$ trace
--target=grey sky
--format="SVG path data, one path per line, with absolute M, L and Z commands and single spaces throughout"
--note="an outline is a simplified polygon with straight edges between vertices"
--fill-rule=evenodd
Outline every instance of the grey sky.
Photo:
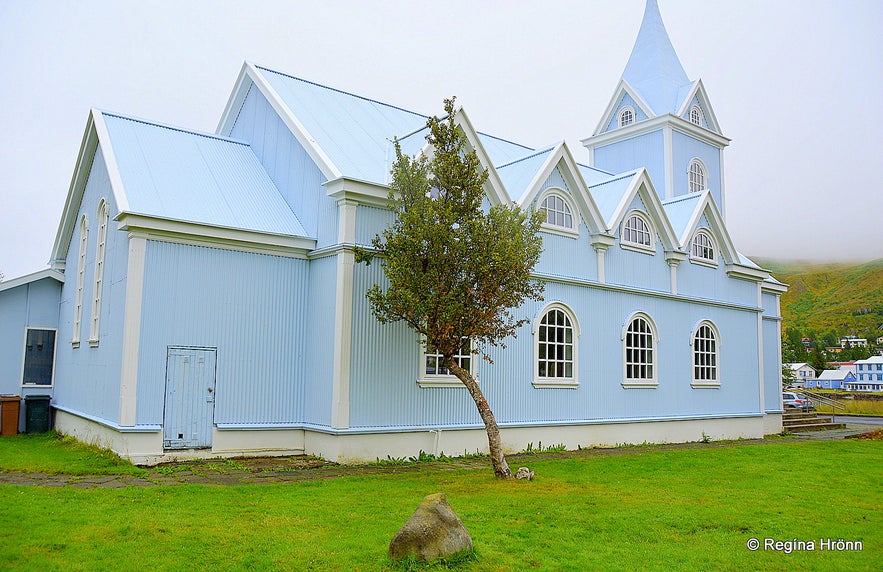
M 0 106 L 3 151 L 0 155 L 0 266 L 7 279 L 46 267 L 75 164 L 90 106 L 202 131 L 214 131 L 244 59 L 300 77 L 424 113 L 440 113 L 442 98 L 456 94 L 478 130 L 537 148 L 564 139 L 582 163 L 587 157 L 578 140 L 592 134 L 625 66 L 643 14 L 644 0 L 489 2 L 216 2 L 116 1 L 47 2 L 0 0 L 0 69 L 5 71 Z M 752 256 L 812 259 L 871 259 L 883 256 L 883 198 L 875 172 L 881 165 L 883 70 L 879 37 L 883 24 L 883 1 L 741 0 L 659 0 L 663 20 L 690 79 L 702 78 L 725 135 L 734 139 L 725 153 L 726 215 L 736 247 Z

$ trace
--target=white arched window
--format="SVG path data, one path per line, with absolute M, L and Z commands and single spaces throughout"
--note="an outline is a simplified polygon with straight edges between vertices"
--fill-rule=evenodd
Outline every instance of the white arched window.
M 714 325 L 708 321 L 702 321 L 694 331 L 691 340 L 693 360 L 692 375 L 692 387 L 720 387 L 719 364 L 719 336 Z
M 546 215 L 545 224 L 572 230 L 574 229 L 574 218 L 571 208 L 566 200 L 560 194 L 550 194 L 542 200 L 540 208 L 545 211 Z
M 577 364 L 577 356 L 579 329 L 575 316 L 568 306 L 555 302 L 543 309 L 534 325 L 535 348 L 534 387 L 574 387 L 578 385 Z
M 101 307 L 101 300 L 103 289 L 107 232 L 107 228 L 109 216 L 109 209 L 106 201 L 103 198 L 99 203 L 97 215 L 98 225 L 96 244 L 92 306 L 90 332 L 89 341 L 90 345 L 97 345 L 99 338 L 100 315 Z
M 657 346 L 658 338 L 655 327 L 650 317 L 642 313 L 638 313 L 632 317 L 626 326 L 623 333 L 623 363 L 624 369 L 623 386 L 645 387 L 658 385 L 657 366 Z
M 707 188 L 705 167 L 699 159 L 693 159 L 690 164 L 688 173 L 689 179 L 689 192 L 698 192 Z
M 691 260 L 706 263 L 716 264 L 717 258 L 717 254 L 714 241 L 706 231 L 700 230 L 695 235 L 691 244 Z
M 634 213 L 627 216 L 622 226 L 621 239 L 621 245 L 625 247 L 637 248 L 642 251 L 654 253 L 655 237 L 655 231 L 646 218 L 642 214 Z
M 634 123 L 635 119 L 635 114 L 634 109 L 630 106 L 625 106 L 620 112 L 618 117 L 618 121 L 619 127 L 625 127 Z
M 691 123 L 696 124 L 694 125 L 702 126 L 703 122 L 703 113 L 700 107 L 696 105 L 691 107 L 690 114 L 690 119 Z
M 73 329 L 71 342 L 75 347 L 79 346 L 80 340 L 83 309 L 83 301 L 85 281 L 85 276 L 86 260 L 88 241 L 88 220 L 84 213 L 80 219 L 79 230 L 79 246 L 74 310 L 73 323 Z

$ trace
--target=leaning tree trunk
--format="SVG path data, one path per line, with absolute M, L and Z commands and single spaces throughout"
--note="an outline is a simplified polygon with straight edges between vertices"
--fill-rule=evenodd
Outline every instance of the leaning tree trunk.
M 469 372 L 460 367 L 451 357 L 446 357 L 445 365 L 466 387 L 474 401 L 485 426 L 488 439 L 490 455 L 495 475 L 500 478 L 514 478 L 503 453 L 501 445 L 500 432 L 495 417 L 478 385 Z

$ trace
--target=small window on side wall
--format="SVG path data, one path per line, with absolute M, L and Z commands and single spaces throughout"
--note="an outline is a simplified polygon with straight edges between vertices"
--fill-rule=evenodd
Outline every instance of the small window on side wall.
M 704 231 L 698 231 L 694 237 L 691 246 L 691 261 L 716 265 L 717 261 L 717 254 L 714 241 L 708 233 Z
M 546 217 L 544 224 L 545 226 L 574 231 L 575 229 L 573 212 L 569 204 L 560 194 L 553 193 L 546 196 L 541 202 L 540 209 L 545 211 Z
M 690 111 L 690 122 L 698 126 L 703 126 L 703 115 L 702 111 L 700 107 L 696 105 L 693 105 Z
M 698 192 L 707 188 L 706 175 L 705 167 L 699 159 L 693 159 L 690 164 L 688 173 L 689 183 L 689 193 Z
M 693 347 L 693 368 L 692 383 L 693 387 L 720 387 L 719 368 L 719 337 L 712 323 L 704 320 L 695 330 L 691 343 Z
M 433 348 L 428 348 L 421 344 L 421 370 L 418 385 L 422 387 L 465 387 L 459 379 L 444 366 L 443 357 Z M 455 363 L 468 371 L 475 377 L 475 356 L 472 352 L 471 340 L 463 337 L 463 344 L 457 355 L 453 356 Z
M 22 381 L 23 385 L 33 385 L 48 386 L 52 385 L 54 364 L 56 331 L 52 329 L 29 329 L 26 332 L 24 364 Z
M 621 245 L 626 248 L 637 249 L 645 252 L 652 253 L 654 249 L 655 239 L 655 232 L 649 222 L 642 215 L 636 214 L 632 214 L 627 217 L 623 225 L 621 236 Z

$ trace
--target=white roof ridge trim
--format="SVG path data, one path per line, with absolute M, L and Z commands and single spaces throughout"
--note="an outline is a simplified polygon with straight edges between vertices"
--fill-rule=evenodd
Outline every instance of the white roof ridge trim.
M 199 131 L 169 124 L 158 122 L 114 112 L 104 110 L 96 109 L 103 115 L 146 125 L 202 137 L 245 146 L 250 147 L 252 146 L 246 141 L 212 133 Z
M 560 142 L 539 150 L 536 150 L 529 154 L 504 164 L 495 167 L 498 169 L 498 170 L 535 157 L 542 155 L 542 154 L 552 152 L 560 143 Z

